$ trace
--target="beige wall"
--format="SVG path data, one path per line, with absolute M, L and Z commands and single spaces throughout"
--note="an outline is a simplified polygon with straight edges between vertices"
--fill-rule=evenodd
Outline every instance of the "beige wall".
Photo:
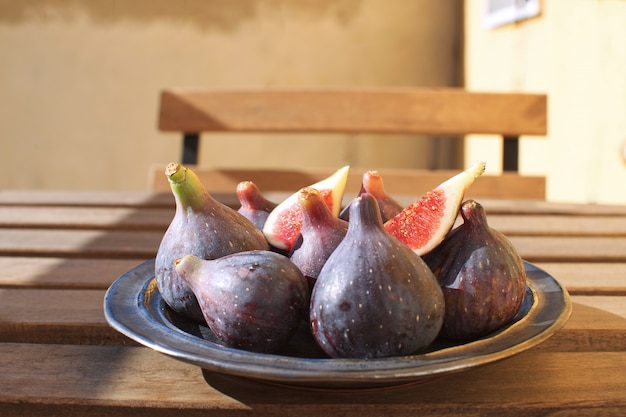
M 483 90 L 543 92 L 548 93 L 549 131 L 547 140 L 524 139 L 521 148 L 521 172 L 547 175 L 548 199 L 560 201 L 626 203 L 626 166 L 622 151 L 626 138 L 626 2 L 621 0 L 541 1 L 541 17 L 489 30 L 482 25 L 483 0 L 468 0 L 466 4 L 466 85 L 468 89 Z M 492 168 L 499 168 L 499 147 L 484 138 L 472 138 L 466 142 L 466 162 L 484 158 Z
M 457 81 L 459 25 L 459 3 L 455 1 L 348 0 L 248 1 L 210 0 L 200 1 L 139 0 L 131 1 L 95 0 L 16 1 L 0 0 L 0 139 L 2 143 L 0 188 L 97 189 L 146 189 L 149 165 L 180 159 L 180 136 L 159 133 L 156 128 L 157 100 L 160 89 L 171 86 L 198 86 L 203 87 L 380 85 L 384 86 L 407 85 L 439 86 L 452 85 Z M 337 143 L 320 139 L 314 145 L 268 136 L 259 145 L 248 137 L 222 136 L 204 142 L 201 151 L 201 163 L 223 166 L 243 165 L 270 166 L 337 166 L 347 163 L 368 168 L 430 166 L 433 158 L 429 146 L 417 146 L 400 137 L 385 140 L 342 136 Z

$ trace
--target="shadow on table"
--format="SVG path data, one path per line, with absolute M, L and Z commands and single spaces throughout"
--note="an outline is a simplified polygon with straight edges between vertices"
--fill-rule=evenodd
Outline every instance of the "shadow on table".
M 352 402 L 367 403 L 383 403 L 389 398 L 397 399 L 407 397 L 407 401 L 415 401 L 417 395 L 424 401 L 439 398 L 457 385 L 468 388 L 463 382 L 487 374 L 486 381 L 504 381 L 515 377 L 514 372 L 521 378 L 527 377 L 529 359 L 524 359 L 538 355 L 550 356 L 558 352 L 580 353 L 591 352 L 622 352 L 626 339 L 626 318 L 596 308 L 574 303 L 572 315 L 566 326 L 547 340 L 527 351 L 495 363 L 435 378 L 397 386 L 359 390 L 323 389 L 291 386 L 221 374 L 203 370 L 203 377 L 211 387 L 245 404 L 251 405 L 269 402 L 288 405 L 308 401 L 313 402 L 318 398 L 322 398 L 325 404 L 333 403 L 342 404 L 348 399 Z

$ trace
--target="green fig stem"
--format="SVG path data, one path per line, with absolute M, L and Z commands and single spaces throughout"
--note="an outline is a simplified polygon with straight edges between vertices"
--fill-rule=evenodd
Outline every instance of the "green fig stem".
M 168 179 L 172 191 L 179 206 L 183 208 L 190 208 L 195 211 L 200 209 L 206 206 L 207 200 L 212 200 L 212 198 L 203 185 L 195 173 L 191 170 L 177 163 L 169 163 L 166 168 L 165 173 Z

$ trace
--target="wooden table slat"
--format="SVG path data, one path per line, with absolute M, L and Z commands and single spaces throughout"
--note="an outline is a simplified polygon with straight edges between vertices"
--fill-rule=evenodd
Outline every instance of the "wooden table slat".
M 82 207 L 91 207 L 95 206 L 110 207 L 146 207 L 163 206 L 172 207 L 174 203 L 171 193 L 158 193 L 131 191 L 76 191 L 54 190 L 18 190 L 4 190 L 0 191 L 0 206 L 32 206 L 55 207 L 59 206 Z
M 118 230 L 108 231 L 92 230 L 4 229 L 0 235 L 0 256 L 67 257 L 106 258 L 128 259 L 130 258 L 149 259 L 155 256 L 163 236 L 161 231 L 134 231 Z
M 626 263 L 610 263 L 594 262 L 590 263 L 580 262 L 567 262 L 549 263 L 539 262 L 534 265 L 544 270 L 556 279 L 573 295 L 615 295 L 626 296 Z
M 103 312 L 104 290 L 66 290 L 0 289 L 0 341 L 9 342 L 89 344 L 128 344 L 130 340 L 108 327 Z M 548 347 L 563 349 L 583 350 L 590 349 L 592 341 L 595 348 L 604 345 L 603 349 L 626 349 L 626 306 L 623 302 L 624 297 L 616 296 L 573 296 L 575 304 L 573 315 L 564 329 L 546 343 Z M 560 340 L 577 340 L 576 344 L 561 343 Z
M 581 237 L 571 238 L 559 236 L 555 237 L 531 236 L 511 236 L 510 240 L 516 249 L 525 260 L 535 263 L 540 262 L 610 262 L 621 263 L 626 262 L 626 237 Z
M 0 206 L 30 206 L 53 207 L 63 206 L 72 207 L 99 207 L 170 208 L 174 206 L 173 196 L 169 193 L 156 193 L 132 191 L 73 191 L 51 190 L 0 190 Z M 615 204 L 584 204 L 564 202 L 556 202 L 540 200 L 518 200 L 485 198 L 478 201 L 486 208 L 488 215 L 493 213 L 522 215 L 531 214 L 553 214 L 599 216 L 626 216 L 626 206 Z M 238 202 L 233 194 L 215 193 L 214 197 L 228 205 L 238 206 Z M 281 202 L 289 193 L 279 192 L 270 192 L 265 195 L 272 201 Z M 422 196 L 396 196 L 398 200 L 406 206 Z M 350 201 L 354 196 L 344 195 L 344 204 Z
M 0 288 L 73 289 L 106 289 L 120 276 L 129 270 L 145 261 L 145 259 L 74 259 L 47 257 L 12 257 L 0 256 Z
M 173 207 L 119 207 L 61 206 L 50 207 L 40 206 L 0 206 L 0 228 L 66 229 L 153 230 L 164 232 L 171 221 L 174 213 Z M 626 215 L 579 215 L 557 214 L 517 214 L 490 212 L 488 216 L 489 225 L 507 235 L 546 236 L 626 236 Z
M 175 208 L 146 208 L 124 207 L 36 207 L 26 206 L 14 207 L 0 206 L 0 227 L 9 228 L 54 229 L 99 229 L 114 230 L 118 229 L 129 230 L 156 230 L 164 232 L 173 218 Z
M 48 288 L 87 289 L 105 289 L 122 274 L 145 261 L 145 259 L 91 259 L 42 257 L 0 256 L 0 288 L 35 288 L 44 289 Z M 604 263 L 564 262 L 550 263 L 539 262 L 535 265 L 543 269 L 558 280 L 572 295 L 626 295 L 626 263 Z
M 117 207 L 174 208 L 174 198 L 170 192 L 157 193 L 134 191 L 74 191 L 52 190 L 0 190 L 0 206 L 68 207 Z M 234 194 L 216 193 L 212 195 L 224 204 L 238 206 L 238 200 Z
M 151 259 L 155 255 L 164 233 L 158 231 L 131 231 L 121 230 L 103 231 L 95 230 L 3 229 L 0 235 L 0 256 L 14 256 L 79 257 L 102 258 L 106 257 Z M 626 237 L 586 237 L 571 239 L 561 236 L 513 236 L 509 238 L 522 257 L 530 262 L 626 262 Z
M 617 411 L 626 406 L 626 384 L 622 373 L 626 366 L 626 352 L 545 352 L 532 350 L 490 365 L 404 387 L 376 392 L 333 392 L 290 389 L 212 373 L 203 374 L 199 368 L 172 359 L 142 347 L 107 347 L 22 344 L 1 344 L 0 349 L 0 365 L 7 375 L 0 380 L 0 412 L 5 414 L 22 411 L 30 405 L 42 415 L 61 415 L 77 408 L 81 410 L 89 409 L 98 413 L 116 411 L 136 415 L 167 415 L 175 410 L 185 415 L 254 415 L 267 416 L 284 415 L 317 416 L 321 415 L 366 416 L 387 415 L 393 403 L 393 416 L 436 415 L 458 415 L 460 409 L 472 415 L 494 415 L 521 416 L 547 414 L 570 415 L 573 407 L 587 415 L 609 410 Z M 594 393 L 602 393 L 601 404 Z M 53 379 L 57 384 L 47 383 Z

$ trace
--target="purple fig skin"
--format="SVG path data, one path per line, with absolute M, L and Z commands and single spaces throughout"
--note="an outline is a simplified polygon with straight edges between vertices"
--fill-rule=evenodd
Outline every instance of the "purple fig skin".
M 371 170 L 365 172 L 362 178 L 361 189 L 357 196 L 367 193 L 373 196 L 376 200 L 378 204 L 383 223 L 394 217 L 402 211 L 404 207 L 386 192 L 381 175 L 377 171 Z M 348 204 L 341 212 L 339 218 L 349 221 L 349 217 L 350 209 Z
M 345 207 L 342 208 L 338 217 L 341 219 L 345 221 L 349 221 L 351 208 L 352 204 L 357 198 L 365 193 L 365 189 L 362 183 L 359 191 L 356 195 L 354 199 L 348 203 Z
M 328 207 L 319 191 L 313 188 L 305 187 L 299 191 L 298 200 L 303 214 L 301 232 L 289 255 L 290 260 L 301 270 L 307 280 L 311 291 L 320 272 L 328 258 L 343 239 L 348 229 L 348 222 L 335 217 Z
M 310 310 L 310 326 L 317 343 L 331 357 L 361 359 L 408 355 L 428 346 L 435 340 L 443 322 L 444 308 L 442 292 L 432 272 L 421 258 L 384 229 L 377 201 L 366 192 L 351 203 L 349 229 L 343 240 L 329 258 L 322 269 L 312 292 Z
M 262 232 L 248 220 L 231 208 L 224 205 L 213 198 L 206 190 L 196 175 L 190 170 L 178 164 L 168 164 L 166 171 L 176 202 L 176 210 L 173 218 L 161 241 L 155 260 L 155 275 L 158 288 L 164 300 L 174 311 L 191 320 L 201 323 L 204 319 L 194 293 L 176 271 L 174 263 L 176 259 L 191 254 L 204 259 L 213 259 L 241 251 L 259 249 L 268 249 L 268 244 Z
M 265 198 L 260 191 L 256 184 L 251 181 L 241 181 L 236 188 L 236 192 L 240 205 L 238 212 L 248 219 L 258 228 L 262 230 L 269 214 L 277 205 L 277 204 Z
M 433 270 L 444 293 L 446 312 L 440 337 L 456 340 L 469 340 L 483 337 L 510 322 L 522 305 L 526 292 L 526 277 L 522 259 L 510 241 L 501 233 L 488 226 L 484 208 L 474 200 L 468 200 L 462 204 L 460 211 L 464 223 L 452 231 L 440 245 L 424 258 L 428 265 Z
M 286 345 L 308 312 L 309 296 L 307 283 L 300 271 L 285 256 L 269 251 L 258 251 L 241 252 L 213 260 L 205 260 L 189 255 L 177 260 L 176 269 L 192 288 L 199 302 L 207 324 L 216 337 L 228 347 L 263 353 L 273 353 Z

